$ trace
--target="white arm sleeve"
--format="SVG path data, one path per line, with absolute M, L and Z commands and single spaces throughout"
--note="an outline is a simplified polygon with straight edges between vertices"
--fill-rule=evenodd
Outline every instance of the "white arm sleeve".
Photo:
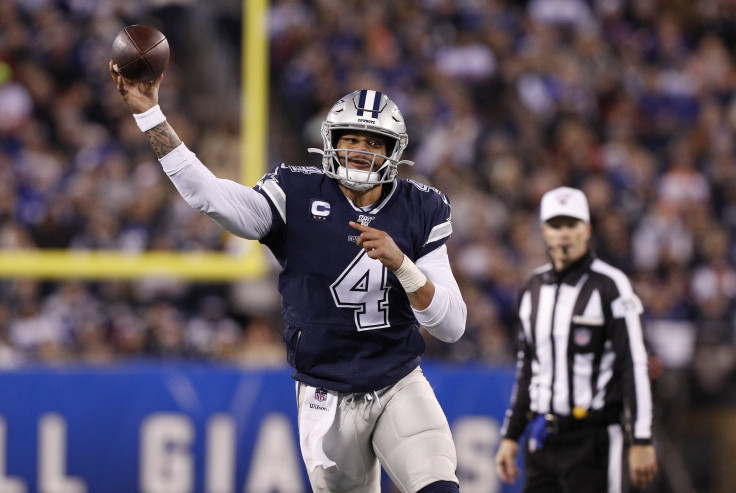
M 181 145 L 159 160 L 162 167 L 186 202 L 195 209 L 206 214 L 231 233 L 247 239 L 261 239 L 267 234 L 271 226 L 272 214 L 268 201 L 264 196 L 253 189 L 229 180 L 217 178 L 185 145 Z
M 446 246 L 444 245 L 415 261 L 417 266 L 435 286 L 435 293 L 429 306 L 423 310 L 413 310 L 418 321 L 433 336 L 444 342 L 456 342 L 464 333 L 467 315 L 467 308 L 462 296 L 458 285 L 452 273 Z

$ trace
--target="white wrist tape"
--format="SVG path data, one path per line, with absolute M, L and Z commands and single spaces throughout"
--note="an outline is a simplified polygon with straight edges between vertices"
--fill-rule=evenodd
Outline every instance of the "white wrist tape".
M 404 258 L 399 268 L 394 272 L 401 284 L 407 293 L 413 293 L 426 284 L 427 278 L 411 260 L 404 254 Z
M 153 107 L 140 114 L 133 114 L 137 124 L 141 131 L 144 133 L 167 120 L 158 104 Z

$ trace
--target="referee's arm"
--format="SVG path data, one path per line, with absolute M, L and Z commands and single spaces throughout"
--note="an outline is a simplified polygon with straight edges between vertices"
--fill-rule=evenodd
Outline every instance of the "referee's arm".
M 531 365 L 533 357 L 533 348 L 531 344 L 527 339 L 520 320 L 517 320 L 518 343 L 518 347 L 516 371 L 516 377 L 510 401 L 510 405 L 506 413 L 501 432 L 502 437 L 518 441 L 523 433 L 528 423 L 530 407 L 530 399 L 529 388 L 532 374 Z
M 628 456 L 629 471 L 632 484 L 635 488 L 643 489 L 649 486 L 658 472 L 656 452 L 652 442 L 652 417 L 653 413 L 651 391 L 648 368 L 648 360 L 642 330 L 642 306 L 637 296 L 632 293 L 618 299 L 611 305 L 614 317 L 612 338 L 617 357 L 618 365 L 617 372 L 620 372 L 624 403 L 630 412 L 632 441 Z
M 653 411 L 650 381 L 649 377 L 648 358 L 643 335 L 642 306 L 636 294 L 630 293 L 615 299 L 611 304 L 612 317 L 611 330 L 611 337 L 616 357 L 617 365 L 616 372 L 620 377 L 620 383 L 623 394 L 624 404 L 629 412 L 631 422 L 632 444 L 647 445 L 652 443 L 652 417 Z
M 502 440 L 495 458 L 497 474 L 501 481 L 513 485 L 520 475 L 520 471 L 516 463 L 519 449 L 519 440 L 527 425 L 530 404 L 529 387 L 531 377 L 532 345 L 527 342 L 522 324 L 518 320 L 517 327 L 519 338 L 519 345 L 516 377 L 509 407 L 507 411 L 501 431 Z

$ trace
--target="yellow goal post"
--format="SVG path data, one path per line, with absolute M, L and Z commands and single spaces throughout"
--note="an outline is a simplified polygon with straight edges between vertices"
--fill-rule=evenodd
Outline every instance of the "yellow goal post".
M 118 251 L 30 250 L 7 250 L 0 252 L 0 278 L 34 278 L 48 280 L 77 279 L 97 280 L 108 279 L 133 279 L 151 277 L 169 277 L 202 282 L 217 282 L 259 278 L 269 272 L 264 249 L 257 241 L 240 240 L 244 245 L 237 253 L 217 252 L 181 252 L 165 251 L 130 253 Z M 268 0 L 243 0 L 242 15 L 243 30 L 241 52 L 241 122 L 240 181 L 250 185 L 255 184 L 265 172 L 267 155 L 268 101 Z

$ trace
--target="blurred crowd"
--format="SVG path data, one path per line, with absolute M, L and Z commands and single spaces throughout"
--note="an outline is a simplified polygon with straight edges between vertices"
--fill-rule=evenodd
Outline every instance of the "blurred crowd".
M 427 338 L 429 357 L 507 365 L 515 358 L 513 322 L 517 288 L 532 269 L 546 262 L 536 210 L 542 193 L 559 185 L 579 186 L 590 198 L 596 253 L 629 273 L 646 307 L 646 336 L 652 352 L 652 374 L 665 409 L 690 403 L 731 402 L 736 396 L 736 267 L 736 66 L 736 4 L 729 0 L 403 0 L 399 2 L 358 0 L 271 0 L 268 22 L 271 69 L 269 163 L 318 164 L 305 149 L 322 146 L 318 127 L 330 106 L 343 95 L 360 88 L 380 89 L 400 105 L 408 124 L 409 147 L 404 157 L 416 161 L 400 173 L 441 189 L 452 201 L 454 233 L 447 247 L 470 312 L 465 337 L 451 346 Z M 240 1 L 199 2 L 180 0 L 0 0 L 0 249 L 225 250 L 230 239 L 214 222 L 188 208 L 162 172 L 149 146 L 125 108 L 107 74 L 111 41 L 122 26 L 144 22 L 158 27 L 168 36 L 173 55 L 161 91 L 161 106 L 183 139 L 219 177 L 239 179 Z M 17 279 L 0 280 L 0 365 L 11 366 L 27 361 L 107 361 L 136 356 L 208 358 L 250 364 L 284 364 L 274 269 L 267 279 L 224 284 L 157 280 L 88 282 Z

